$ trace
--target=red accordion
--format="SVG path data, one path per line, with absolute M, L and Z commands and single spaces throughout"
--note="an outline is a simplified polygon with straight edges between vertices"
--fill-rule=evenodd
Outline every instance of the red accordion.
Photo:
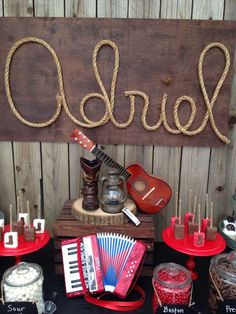
M 68 297 L 72 297 L 88 293 L 100 293 L 106 291 L 113 293 L 120 298 L 125 298 L 133 281 L 136 274 L 141 266 L 146 250 L 146 245 L 142 242 L 120 234 L 104 233 L 99 233 L 96 235 L 92 235 L 84 237 L 62 241 L 62 252 L 64 272 L 66 292 Z

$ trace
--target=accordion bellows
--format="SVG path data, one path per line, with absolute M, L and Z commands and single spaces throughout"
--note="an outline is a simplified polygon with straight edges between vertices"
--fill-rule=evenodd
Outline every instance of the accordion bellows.
M 146 251 L 146 246 L 142 241 L 136 240 L 124 235 L 108 233 L 99 233 L 96 235 L 92 235 L 84 237 L 62 241 L 62 252 L 64 272 L 65 279 L 66 293 L 68 297 L 72 297 L 84 294 L 87 292 L 92 293 L 98 293 L 106 291 L 114 294 L 121 298 L 125 298 L 133 281 L 136 274 L 141 266 L 144 255 Z

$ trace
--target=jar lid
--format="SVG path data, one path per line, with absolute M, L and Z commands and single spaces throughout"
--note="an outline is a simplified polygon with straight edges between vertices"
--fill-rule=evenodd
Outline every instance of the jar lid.
M 19 287 L 28 285 L 38 280 L 42 275 L 42 270 L 40 266 L 36 264 L 30 263 L 22 262 L 12 267 L 5 271 L 3 275 L 3 283 L 15 287 Z
M 181 288 L 191 283 L 192 279 L 191 277 L 191 273 L 184 267 L 178 264 L 174 263 L 163 263 L 155 267 L 154 272 L 154 278 L 160 282 L 160 284 L 170 287 L 170 286 L 174 288 Z
M 236 251 L 232 251 L 228 254 L 220 254 L 213 257 L 211 261 L 211 264 L 213 264 L 217 270 L 225 279 L 229 279 L 232 281 L 236 282 Z

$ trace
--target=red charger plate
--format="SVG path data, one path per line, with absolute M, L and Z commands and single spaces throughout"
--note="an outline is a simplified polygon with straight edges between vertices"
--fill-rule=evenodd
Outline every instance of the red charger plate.
M 171 231 L 171 227 L 169 226 L 163 231 L 162 236 L 163 240 L 167 245 L 176 250 L 183 253 L 194 256 L 211 256 L 220 253 L 224 250 L 226 246 L 226 242 L 224 238 L 218 233 L 215 241 L 211 241 L 207 240 L 205 241 L 205 245 L 202 247 L 198 248 L 193 245 L 193 235 L 185 235 L 185 238 L 182 240 L 175 239 L 173 234 Z

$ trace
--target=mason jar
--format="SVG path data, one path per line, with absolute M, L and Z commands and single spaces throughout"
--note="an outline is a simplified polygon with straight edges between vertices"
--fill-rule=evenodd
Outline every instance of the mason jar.
M 210 309 L 211 309 L 211 313 L 215 314 L 219 304 L 223 301 L 227 299 L 232 299 L 236 300 L 236 251 L 233 251 L 228 254 L 221 254 L 214 256 L 211 260 L 209 271 L 210 279 L 209 303 Z
M 1 284 L 4 300 L 6 302 L 31 302 L 36 303 L 37 309 L 39 314 L 43 314 L 43 279 L 43 275 L 41 267 L 37 264 L 21 262 L 5 271 Z
M 156 313 L 157 308 L 166 304 L 174 304 L 189 305 L 190 301 L 191 292 L 192 286 L 192 282 L 191 273 L 184 267 L 180 265 L 173 263 L 164 263 L 155 267 L 153 274 L 153 287 L 154 291 L 153 298 L 153 313 Z

